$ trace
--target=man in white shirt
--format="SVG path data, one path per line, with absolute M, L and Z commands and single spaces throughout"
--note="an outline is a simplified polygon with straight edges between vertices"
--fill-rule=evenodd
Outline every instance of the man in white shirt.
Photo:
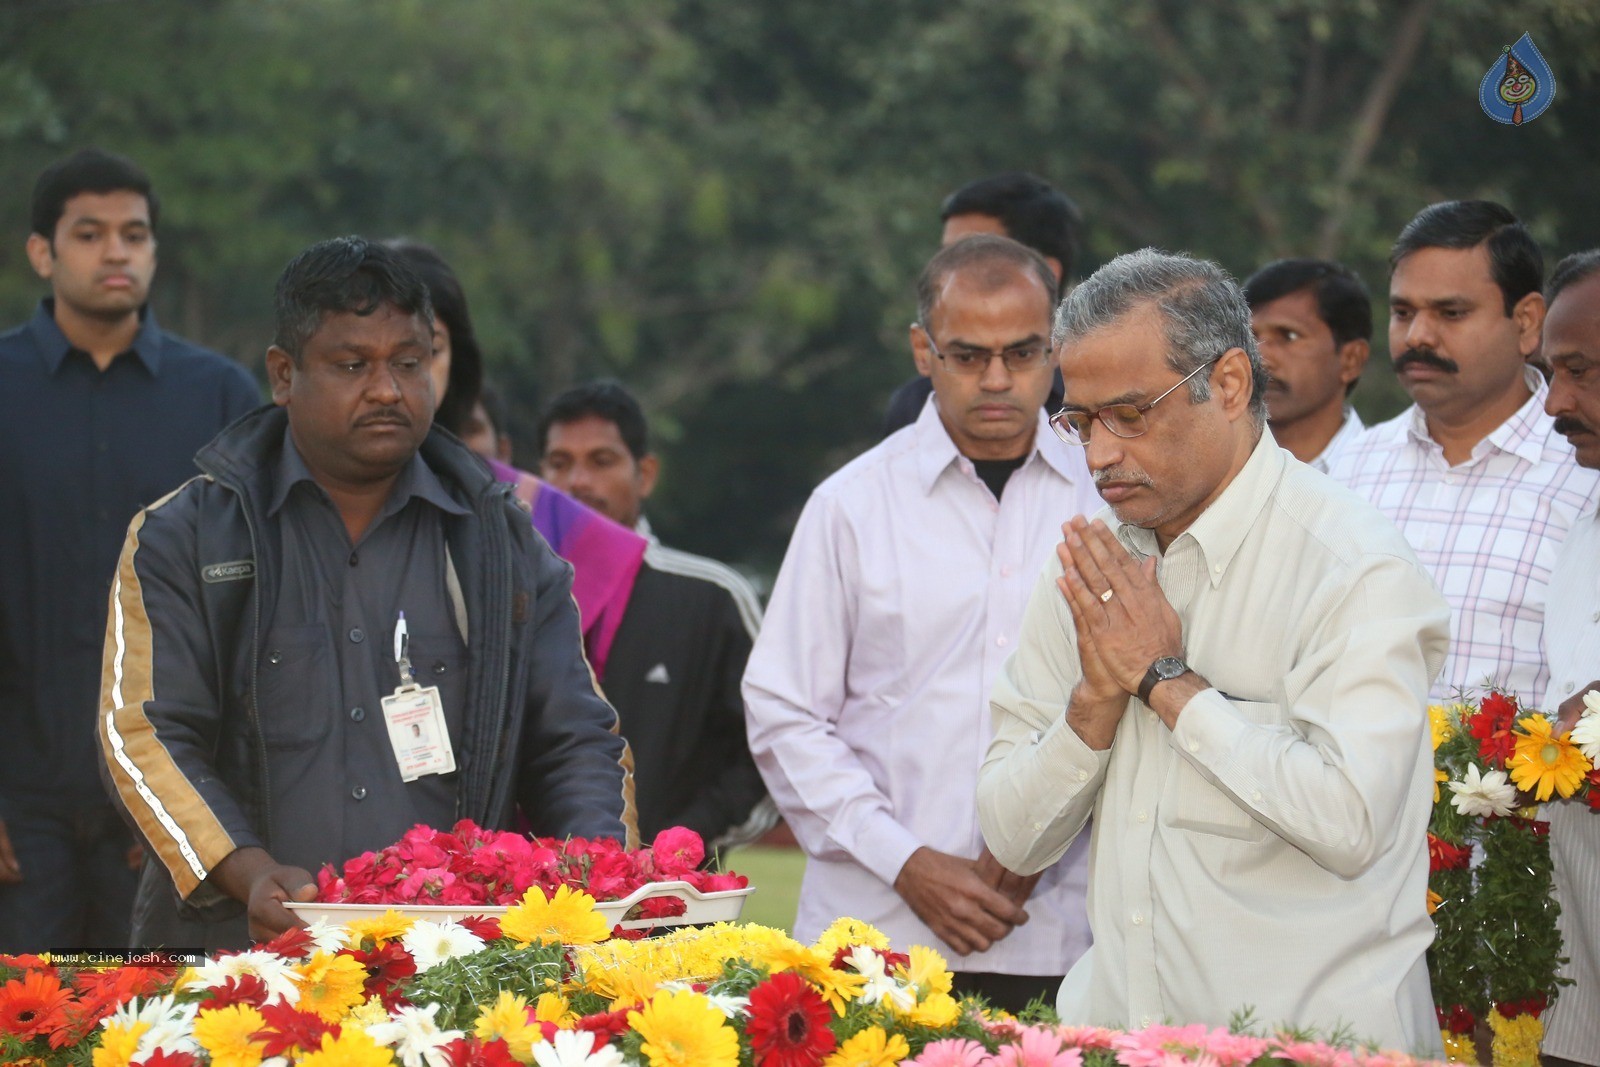
M 949 955 L 959 991 L 976 991 L 1013 1010 L 1054 991 L 1066 969 L 1088 947 L 1083 848 L 1022 878 L 1004 870 L 983 847 L 975 812 L 976 777 L 991 734 L 987 695 L 1015 641 L 1032 574 L 1051 550 L 1054 528 L 1095 500 L 1081 453 L 1054 438 L 1041 407 L 1053 377 L 1048 345 L 1055 279 L 1040 255 L 1007 238 L 982 234 L 953 243 L 930 260 L 918 284 L 918 319 L 909 333 L 917 369 L 932 380 L 933 393 L 917 419 L 827 479 L 813 494 L 797 524 L 743 682 L 750 743 L 771 794 L 808 855 L 795 935 L 811 939 L 838 916 L 849 915 L 879 926 L 897 946 L 925 943 Z
M 1415 404 L 1404 413 L 1367 431 L 1336 458 L 1328 473 L 1371 502 L 1398 525 L 1452 607 L 1452 640 L 1449 657 L 1432 693 L 1436 701 L 1495 682 L 1533 707 L 1542 704 L 1549 675 L 1540 650 L 1546 599 L 1557 548 L 1598 485 L 1595 473 L 1579 467 L 1545 411 L 1546 384 L 1527 361 L 1538 349 L 1544 313 L 1541 253 L 1512 212 L 1489 201 L 1453 201 L 1428 206 L 1403 229 L 1391 252 L 1389 348 L 1397 375 Z
M 1068 402 L 1052 423 L 1080 442 L 1109 512 L 1068 522 L 1060 548 L 1037 581 L 1017 646 L 993 694 L 996 734 L 980 777 L 978 803 L 985 841 L 1001 864 L 1024 873 L 1049 864 L 1079 841 L 1092 813 L 1090 913 L 1094 945 L 1066 978 L 1056 1003 L 1066 1023 L 1105 1025 L 1221 1024 L 1247 1006 L 1265 1023 L 1330 1030 L 1341 1024 L 1388 1047 L 1435 1054 L 1441 1049 L 1424 958 L 1434 930 L 1426 911 L 1426 831 L 1433 791 L 1426 693 L 1444 658 L 1449 611 L 1399 533 L 1368 505 L 1278 448 L 1266 426 L 1265 375 L 1240 289 L 1214 264 L 1147 250 L 1116 258 L 1068 295 L 1054 332 Z
M 1600 1065 L 1600 813 L 1572 801 L 1556 801 L 1546 806 L 1564 952 L 1569 959 L 1560 973 L 1575 983 L 1562 989 L 1547 1018 L 1541 1061 L 1548 1067 Z M 1542 338 L 1542 354 L 1552 373 L 1545 409 L 1554 419 L 1554 428 L 1574 446 L 1577 463 L 1588 469 L 1600 468 L 1600 248 L 1567 257 L 1556 267 L 1546 291 L 1549 307 Z M 1545 649 L 1555 693 L 1563 694 L 1560 733 L 1569 730 L 1583 710 L 1582 692 L 1600 690 L 1600 670 L 1600 499 L 1592 496 L 1562 545 L 1554 566 L 1545 631 Z
M 1265 265 L 1243 283 L 1243 293 L 1251 309 L 1252 329 L 1269 376 L 1266 394 L 1269 423 L 1276 441 L 1302 461 L 1325 473 L 1332 459 L 1365 428 L 1348 401 L 1369 358 L 1372 326 L 1370 300 L 1365 285 L 1349 268 L 1331 261 L 1312 259 L 1283 259 Z

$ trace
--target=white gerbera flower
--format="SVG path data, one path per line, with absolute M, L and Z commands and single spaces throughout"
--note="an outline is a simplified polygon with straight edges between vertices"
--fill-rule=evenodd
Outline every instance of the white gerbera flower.
M 483 939 L 453 920 L 438 921 L 418 920 L 401 937 L 401 944 L 412 956 L 418 972 L 425 972 L 445 961 L 481 951 L 486 946 Z
M 730 1020 L 738 1019 L 747 1012 L 750 998 L 746 997 L 707 991 L 703 995 L 708 1002 L 719 1010 Z
M 441 1030 L 434 1019 L 439 1004 L 430 1004 L 423 1007 L 412 1006 L 400 1008 L 390 1016 L 388 1021 L 367 1026 L 366 1033 L 378 1044 L 393 1048 L 405 1067 L 448 1067 L 448 1055 L 441 1050 L 443 1046 L 465 1034 L 459 1030 Z
M 1584 702 L 1587 710 L 1582 714 L 1571 732 L 1570 739 L 1593 764 L 1600 763 L 1600 693 L 1589 692 L 1584 694 Z
M 307 926 L 307 933 L 317 950 L 333 955 L 352 944 L 352 934 L 344 924 L 330 922 L 325 918 L 319 918 Z
M 189 991 L 222 985 L 230 978 L 239 979 L 249 975 L 260 979 L 266 987 L 269 1003 L 296 1003 L 300 992 L 293 968 L 295 962 L 274 953 L 260 950 L 251 950 L 208 960 L 194 971 L 186 986 Z
M 868 979 L 856 999 L 859 1003 L 870 1004 L 884 1003 L 896 1010 L 909 1011 L 916 1003 L 914 992 L 886 973 L 884 960 L 877 952 L 866 946 L 858 945 L 853 947 L 846 959 L 847 963 Z
M 103 1026 L 116 1024 L 126 1029 L 140 1023 L 148 1024 L 149 1028 L 141 1036 L 136 1046 L 135 1059 L 154 1054 L 158 1050 L 170 1054 L 200 1052 L 199 1044 L 192 1037 L 192 1021 L 198 1009 L 196 1004 L 179 1005 L 172 994 L 160 997 L 131 999 L 102 1021 Z
M 549 1041 L 539 1041 L 532 1046 L 532 1056 L 537 1067 L 624 1067 L 625 1062 L 619 1050 L 590 1032 L 578 1030 L 558 1030 Z
M 1505 772 L 1494 769 L 1480 775 L 1477 764 L 1469 764 L 1462 780 L 1448 783 L 1450 789 L 1455 795 L 1450 802 L 1460 814 L 1470 817 L 1479 817 L 1491 815 L 1506 816 L 1513 812 L 1516 793 Z

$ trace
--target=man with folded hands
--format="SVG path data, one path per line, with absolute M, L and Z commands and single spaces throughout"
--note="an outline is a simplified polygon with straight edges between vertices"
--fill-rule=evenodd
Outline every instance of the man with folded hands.
M 1113 260 L 1071 293 L 1057 314 L 1053 337 L 1065 385 L 1065 405 L 1051 425 L 1081 446 L 1107 510 L 1066 523 L 1062 542 L 1037 582 L 1016 645 L 992 695 L 997 730 L 978 783 L 978 807 L 986 845 L 1003 866 L 1023 874 L 1051 864 L 1078 840 L 1091 815 L 1089 917 L 1094 944 L 1063 981 L 1057 1004 L 1065 1022 L 1139 1028 L 1160 1022 L 1222 1024 L 1246 1006 L 1264 1023 L 1330 1029 L 1342 1025 L 1382 1045 L 1435 1054 L 1441 1048 L 1424 958 L 1434 930 L 1426 910 L 1432 758 L 1425 696 L 1445 657 L 1449 611 L 1398 531 L 1373 508 L 1280 449 L 1266 427 L 1265 374 L 1240 288 L 1215 264 L 1146 250 Z
M 102 680 L 100 741 L 112 785 L 149 845 L 132 923 L 134 944 L 226 948 L 279 932 L 296 921 L 283 903 L 312 898 L 311 869 L 390 844 L 416 823 L 445 827 L 467 817 L 488 828 L 508 828 L 519 805 L 538 834 L 625 839 L 631 820 L 628 752 L 583 655 L 569 567 L 535 534 L 511 494 L 456 438 L 434 429 L 432 311 L 425 285 L 391 250 L 356 237 L 314 245 L 288 265 L 277 286 L 277 337 L 266 358 L 275 407 L 264 408 L 221 433 L 196 458 L 204 474 L 138 514 L 130 526 L 112 590 Z

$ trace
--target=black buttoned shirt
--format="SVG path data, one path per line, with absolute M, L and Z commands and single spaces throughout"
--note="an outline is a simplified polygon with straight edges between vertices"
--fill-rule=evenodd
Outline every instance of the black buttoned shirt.
M 261 403 L 255 382 L 240 364 L 163 331 L 147 310 L 131 347 L 100 371 L 87 353 L 73 348 L 53 320 L 53 303 L 46 299 L 29 322 L 0 336 L 0 736 L 5 742 L 0 774 L 0 819 L 10 803 L 74 807 L 107 802 L 97 769 L 100 758 L 94 739 L 109 588 L 130 520 L 140 510 L 198 474 L 192 456 L 222 428 Z
M 466 646 L 449 589 L 444 516 L 469 514 L 418 455 L 402 470 L 378 516 L 354 545 L 334 504 L 314 479 L 286 431 L 268 509 L 269 535 L 281 538 L 283 565 L 279 568 L 274 610 L 264 639 L 258 695 L 272 799 L 271 851 L 276 861 L 315 870 L 391 844 L 416 823 L 445 828 L 456 819 L 457 774 L 430 774 L 404 783 L 388 733 L 380 701 L 401 683 L 393 642 L 399 613 L 404 610 L 409 636 L 409 655 L 418 685 L 438 687 L 452 743 L 460 746 L 466 688 Z M 337 854 L 328 854 L 329 842 L 339 842 Z

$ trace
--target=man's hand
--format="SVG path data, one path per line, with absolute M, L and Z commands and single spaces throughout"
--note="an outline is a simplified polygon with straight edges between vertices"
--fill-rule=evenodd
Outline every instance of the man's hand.
M 986 883 L 1000 892 L 1019 908 L 1026 903 L 1043 872 L 1039 872 L 1032 875 L 1019 875 L 1000 865 L 990 851 L 984 846 L 976 863 L 976 872 Z
M 1558 708 L 1558 719 L 1554 729 L 1555 736 L 1563 736 L 1572 730 L 1586 709 L 1583 697 L 1590 692 L 1600 692 L 1600 679 L 1587 684 L 1579 691 L 1562 702 Z
M 1183 657 L 1182 625 L 1155 579 L 1155 558 L 1136 563 L 1100 520 L 1091 522 L 1080 516 L 1070 520 L 1065 529 L 1063 587 L 1082 641 L 1086 636 L 1104 673 L 1127 694 L 1136 694 L 1147 669 L 1160 657 Z M 1104 682 L 1098 679 L 1087 696 L 1098 702 Z
M 959 955 L 986 950 L 1028 919 L 1027 914 L 1005 894 L 987 884 L 979 869 L 979 862 L 935 851 L 925 846 L 918 848 L 905 863 L 895 881 L 894 888 L 924 923 Z
M 4 821 L 0 819 L 0 884 L 20 884 L 24 879 L 18 862 Z
M 291 927 L 307 925 L 283 906 L 283 901 L 309 902 L 315 898 L 316 888 L 311 875 L 301 868 L 278 864 L 263 848 L 251 847 L 234 850 L 210 874 L 229 896 L 246 904 L 250 938 L 256 941 L 270 940 Z

